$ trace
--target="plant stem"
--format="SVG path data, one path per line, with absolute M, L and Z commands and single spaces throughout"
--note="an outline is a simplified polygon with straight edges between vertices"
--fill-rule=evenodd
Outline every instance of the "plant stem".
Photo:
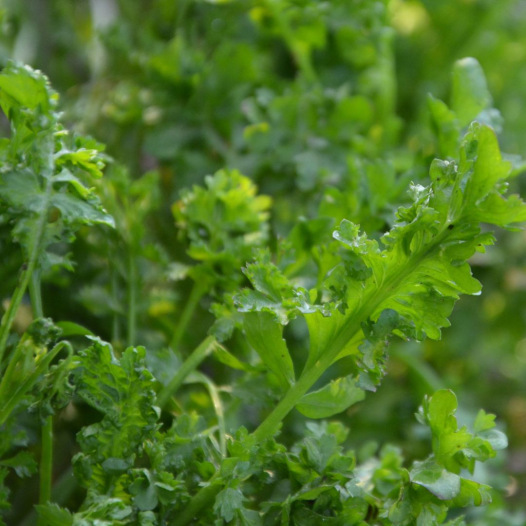
M 53 467 L 53 415 L 46 416 L 42 431 L 41 457 L 40 464 L 40 489 L 39 504 L 45 504 L 51 500 L 52 475 Z M 36 268 L 31 277 L 29 285 L 29 289 L 33 311 L 35 318 L 41 318 L 44 316 L 43 309 L 40 278 L 40 273 Z
M 0 426 L 3 425 L 20 401 L 33 386 L 38 379 L 47 369 L 53 360 L 62 349 L 66 348 L 71 355 L 73 353 L 72 348 L 69 342 L 60 342 L 39 361 L 36 368 L 19 383 L 18 386 L 13 386 L 12 375 L 16 370 L 16 366 L 20 357 L 26 349 L 22 346 L 18 346 L 0 383 L 0 399 L 3 403 L 0 406 Z
M 128 291 L 128 303 L 127 326 L 127 345 L 132 347 L 135 343 L 136 337 L 136 321 L 137 315 L 136 311 L 137 291 L 137 286 L 136 282 L 137 276 L 137 268 L 133 250 L 129 248 L 128 257 L 128 281 L 127 285 Z
M 196 282 L 194 282 L 189 298 L 180 316 L 171 340 L 170 346 L 174 351 L 178 349 L 180 342 L 197 307 L 206 290 L 206 288 Z
M 44 316 L 43 311 L 42 296 L 41 292 L 40 279 L 40 270 L 35 269 L 31 276 L 31 278 L 28 285 L 34 319 L 41 318 Z
M 159 406 L 164 407 L 169 400 L 181 385 L 188 374 L 195 370 L 204 359 L 214 348 L 218 343 L 214 336 L 208 336 L 190 355 L 183 363 L 171 380 L 161 391 L 157 399 Z
M 276 407 L 253 433 L 256 438 L 261 441 L 273 435 L 286 415 L 292 410 L 301 398 L 312 386 L 319 378 L 331 363 L 330 359 L 325 355 L 312 366 L 302 374 L 298 381 L 288 391 Z M 218 479 L 219 475 L 216 473 L 207 486 L 201 489 L 193 498 L 180 516 L 175 524 L 178 526 L 183 526 L 187 524 L 194 518 L 199 515 L 200 510 L 208 507 L 217 494 L 222 489 Z
M 364 298 L 360 307 L 348 316 L 348 320 L 327 344 L 319 359 L 303 371 L 299 379 L 287 392 L 278 404 L 253 433 L 256 438 L 261 441 L 273 436 L 283 420 L 333 362 L 337 359 L 341 352 L 349 342 L 355 339 L 361 330 L 361 324 L 375 314 L 382 303 L 391 296 L 404 281 L 447 236 L 447 229 L 436 236 L 434 242 L 408 259 L 402 269 L 396 268 Z M 199 510 L 209 505 L 220 489 L 219 483 L 212 483 L 199 491 L 190 502 L 177 525 L 183 526 L 199 514 Z
M 282 421 L 333 362 L 343 347 L 331 347 L 329 343 L 327 352 L 321 353 L 320 359 L 304 370 L 297 382 L 290 388 L 274 409 L 252 434 L 260 441 L 272 436 L 277 430 Z M 192 499 L 185 510 L 179 518 L 176 526 L 184 526 L 199 514 L 200 510 L 207 507 L 221 489 L 221 485 L 217 482 L 212 482 L 217 475 L 211 479 L 210 484 L 199 491 Z M 350 324 L 353 328 L 354 332 L 360 330 L 361 317 Z
M 17 286 L 10 301 L 9 306 L 2 319 L 0 327 L 0 363 L 1 365 L 5 350 L 8 336 L 9 336 L 10 330 L 23 297 L 28 286 L 32 272 L 34 268 L 34 263 L 31 267 L 29 264 L 21 272 Z
M 395 357 L 403 363 L 418 379 L 422 385 L 425 394 L 431 395 L 433 392 L 446 388 L 440 378 L 430 365 L 424 361 L 421 357 L 412 352 L 408 345 L 406 344 L 404 349 L 397 348 L 391 351 L 391 355 Z
M 0 365 L 5 351 L 8 336 L 20 304 L 35 270 L 37 266 L 38 257 L 41 249 L 42 240 L 47 220 L 51 191 L 52 193 L 52 176 L 54 168 L 53 153 L 53 137 L 50 137 L 47 165 L 44 169 L 46 173 L 45 177 L 46 183 L 44 194 L 44 201 L 42 204 L 39 217 L 37 219 L 34 232 L 29 245 L 28 256 L 27 262 L 21 273 L 17 286 L 14 292 L 7 310 L 2 319 L 0 326 Z
M 118 303 L 118 297 L 117 272 L 112 264 L 110 286 L 112 299 L 115 305 L 119 304 Z M 120 340 L 120 317 L 115 310 L 112 317 L 112 343 L 114 344 Z
M 219 391 L 215 384 L 205 375 L 197 371 L 194 371 L 192 377 L 196 381 L 204 385 L 208 392 L 214 407 L 217 416 L 219 437 L 219 445 L 222 457 L 226 457 L 227 452 L 226 437 L 226 428 L 223 407 L 219 393 Z
M 300 376 L 297 382 L 290 388 L 274 409 L 257 428 L 252 434 L 259 440 L 263 440 L 274 435 L 285 416 L 296 406 L 299 401 L 307 392 L 327 369 L 330 363 L 324 363 L 328 361 L 323 357 Z
M 211 503 L 222 488 L 222 485 L 217 472 L 209 482 L 207 486 L 203 487 L 192 499 L 179 516 L 174 524 L 176 526 L 184 526 L 198 516 L 203 509 L 208 509 Z
M 42 444 L 40 468 L 40 489 L 39 504 L 45 504 L 51 500 L 52 475 L 53 453 L 53 420 L 52 416 L 48 416 L 46 419 L 42 429 Z

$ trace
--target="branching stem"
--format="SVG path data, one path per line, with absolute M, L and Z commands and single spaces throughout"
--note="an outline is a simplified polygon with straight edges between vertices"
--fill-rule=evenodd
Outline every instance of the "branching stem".
M 134 251 L 129 246 L 128 259 L 128 279 L 127 283 L 128 295 L 127 332 L 127 345 L 131 346 L 135 345 L 136 339 L 136 332 L 137 312 L 136 308 L 137 298 L 137 264 Z

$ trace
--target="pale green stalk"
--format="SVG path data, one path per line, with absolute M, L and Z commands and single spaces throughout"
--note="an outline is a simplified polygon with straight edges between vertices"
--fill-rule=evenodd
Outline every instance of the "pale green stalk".
M 37 266 L 38 258 L 40 254 L 42 239 L 47 219 L 47 214 L 52 186 L 51 177 L 47 177 L 46 182 L 43 210 L 39 216 L 34 234 L 31 239 L 31 244 L 28 253 L 28 261 L 23 267 L 17 286 L 14 292 L 6 312 L 2 318 L 0 326 L 0 363 L 1 365 L 8 337 L 19 306 L 28 287 Z
M 42 428 L 41 454 L 40 465 L 40 487 L 39 504 L 45 504 L 51 500 L 52 475 L 53 467 L 53 416 L 49 414 L 46 418 Z M 29 285 L 31 301 L 34 315 L 36 319 L 44 317 L 39 271 L 35 269 Z
M 9 418 L 11 413 L 37 380 L 40 375 L 44 373 L 52 361 L 63 348 L 67 349 L 71 354 L 73 351 L 71 345 L 67 342 L 61 342 L 45 355 L 45 356 L 39 360 L 35 370 L 21 382 L 13 392 L 10 379 L 16 367 L 17 362 L 24 350 L 22 347 L 18 347 L 0 383 L 0 399 L 4 402 L 0 407 L 0 426 Z
M 131 346 L 135 345 L 136 337 L 136 333 L 137 313 L 136 309 L 137 299 L 137 266 L 134 252 L 129 246 L 128 257 L 128 281 L 127 285 L 128 295 L 127 334 L 127 345 Z
M 219 446 L 222 456 L 225 457 L 227 452 L 226 439 L 226 428 L 223 407 L 217 386 L 205 375 L 197 371 L 194 371 L 192 377 L 204 385 L 208 392 L 214 407 L 217 416 L 219 437 Z
M 179 318 L 170 343 L 171 350 L 177 351 L 181 341 L 181 340 L 186 331 L 188 326 L 199 303 L 206 291 L 204 287 L 196 282 L 194 282 L 190 295 Z

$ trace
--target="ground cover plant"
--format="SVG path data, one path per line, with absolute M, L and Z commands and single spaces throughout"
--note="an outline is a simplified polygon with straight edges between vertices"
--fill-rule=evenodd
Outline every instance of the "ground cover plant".
M 418 40 L 447 28 L 449 1 L 440 8 L 417 2 L 276 1 L 232 2 L 67 2 L 56 0 L 32 9 L 24 2 L 7 2 L 2 14 L 0 105 L 4 115 L 0 145 L 0 223 L 2 316 L 0 330 L 0 523 L 27 525 L 401 525 L 524 524 L 520 469 L 510 478 L 505 452 L 510 434 L 510 456 L 522 454 L 521 390 L 494 393 L 473 379 L 494 366 L 493 385 L 520 384 L 521 362 L 511 362 L 510 346 L 521 356 L 521 286 L 504 298 L 497 275 L 517 276 L 526 206 L 518 195 L 524 163 L 520 156 L 500 152 L 507 136 L 478 59 L 454 56 L 455 38 L 430 61 L 448 66 L 447 96 L 443 71 L 437 72 L 436 92 L 418 98 L 419 82 L 407 87 L 408 61 L 419 57 Z M 503 11 L 478 1 L 462 8 L 483 10 L 479 31 L 486 35 L 496 27 Z M 504 400 L 499 418 L 479 407 Z M 434 67 L 426 65 L 419 73 L 428 82 Z M 475 27 L 465 31 L 478 43 Z

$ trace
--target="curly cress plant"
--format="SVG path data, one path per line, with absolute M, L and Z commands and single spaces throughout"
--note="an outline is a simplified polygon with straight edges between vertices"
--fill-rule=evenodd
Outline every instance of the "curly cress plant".
M 105 159 L 98 144 L 90 139 L 72 136 L 60 125 L 55 96 L 43 74 L 12 62 L 0 75 L 0 104 L 11 125 L 11 136 L 0 141 L 0 216 L 21 248 L 23 261 L 18 281 L 0 325 L 0 475 L 5 479 L 8 467 L 25 476 L 36 469 L 35 462 L 8 438 L 23 410 L 38 408 L 44 419 L 41 447 L 39 520 L 41 525 L 127 524 L 131 525 L 184 524 L 320 524 L 444 524 L 450 509 L 490 503 L 491 487 L 471 479 L 476 463 L 488 460 L 507 444 L 505 436 L 495 429 L 494 417 L 480 410 L 471 428 L 458 425 L 456 396 L 445 388 L 427 396 L 416 418 L 430 430 L 432 454 L 405 467 L 401 451 L 386 444 L 378 455 L 363 459 L 344 447 L 348 429 L 340 422 L 323 420 L 341 413 L 376 389 L 385 373 L 389 339 L 438 339 L 460 294 L 479 294 L 482 285 L 472 276 L 468 259 L 495 241 L 488 225 L 512 229 L 526 218 L 526 206 L 517 195 L 506 196 L 507 181 L 517 170 L 501 156 L 482 73 L 474 60 L 456 63 L 452 109 L 432 98 L 429 103 L 445 158 L 431 162 L 429 185 L 411 184 L 411 203 L 399 207 L 390 229 L 380 237 L 368 236 L 352 221 L 325 215 L 301 223 L 284 239 L 274 243 L 269 233 L 270 197 L 258 196 L 252 182 L 235 170 L 222 170 L 206 179 L 206 187 L 187 190 L 173 209 L 182 242 L 196 265 L 185 270 L 195 286 L 166 345 L 174 352 L 161 355 L 169 378 L 155 380 L 152 352 L 138 346 L 119 351 L 84 329 L 63 323 L 56 326 L 44 318 L 40 284 L 48 272 L 73 266 L 63 250 L 80 227 L 96 224 L 114 227 L 114 220 L 102 206 L 89 181 L 100 177 Z M 70 401 L 72 392 L 102 417 L 81 429 L 76 437 L 79 451 L 71 461 L 76 479 L 87 495 L 77 511 L 51 502 L 53 410 Z M 207 295 L 213 300 L 212 311 L 218 318 L 200 344 L 183 360 L 179 347 L 198 304 Z M 252 382 L 270 399 L 272 408 L 258 423 L 243 422 L 242 404 L 226 406 L 225 399 Z M 213 425 L 199 417 L 181 388 L 192 384 L 203 386 L 214 408 Z M 275 439 L 293 409 L 305 417 L 305 434 L 288 447 Z M 309 337 L 302 364 L 291 352 L 292 339 L 284 327 L 295 318 L 303 318 Z M 217 386 L 213 377 L 196 369 L 207 356 L 234 371 L 231 386 Z M 36 320 L 21 338 L 12 333 L 15 316 L 27 290 Z M 128 240 L 128 298 L 131 304 L 137 297 L 134 280 L 141 230 Z M 90 345 L 78 351 L 60 337 L 64 334 L 88 336 Z M 128 306 L 128 343 L 137 340 L 135 306 Z M 245 356 L 228 350 L 236 337 L 243 339 Z M 305 53 L 300 64 L 309 73 L 310 53 Z M 460 518 L 447 521 L 450 526 L 464 524 Z M 155 184 L 154 175 L 143 184 Z
M 247 266 L 246 273 L 255 289 L 242 291 L 237 298 L 239 309 L 244 313 L 244 329 L 248 340 L 269 370 L 278 377 L 282 392 L 279 403 L 252 434 L 257 441 L 265 441 L 273 436 L 288 413 L 295 408 L 309 418 L 325 418 L 341 412 L 364 397 L 365 391 L 374 389 L 384 373 L 385 352 L 384 346 L 390 334 L 408 338 L 440 338 L 440 329 L 449 325 L 447 318 L 460 294 L 478 294 L 481 289 L 480 283 L 472 277 L 467 259 L 494 241 L 492 233 L 481 230 L 481 221 L 505 228 L 526 219 L 526 206 L 517 196 L 505 197 L 505 181 L 511 172 L 511 163 L 502 160 L 495 132 L 489 127 L 474 122 L 463 139 L 458 162 L 434 160 L 430 171 L 431 183 L 428 187 L 412 186 L 413 204 L 398 210 L 396 224 L 380 240 L 383 247 L 360 232 L 357 226 L 344 220 L 333 235 L 344 254 L 351 252 L 354 266 L 346 266 L 344 257 L 329 271 L 318 289 L 302 290 L 291 285 L 273 264 L 264 259 Z M 296 315 L 303 315 L 309 329 L 309 354 L 304 369 L 296 376 L 280 325 Z M 219 471 L 183 512 L 178 524 L 186 524 L 224 485 Z M 313 392 L 307 392 L 336 361 L 349 356 L 353 358 L 356 372 L 348 376 L 337 378 Z M 469 496 L 480 503 L 480 489 L 474 482 L 462 486 L 463 499 Z M 451 408 L 440 407 L 440 411 L 453 412 L 455 407 L 446 394 L 438 394 L 431 400 L 437 406 L 444 397 Z M 337 272 L 340 280 L 345 279 L 343 290 L 335 291 L 330 288 L 331 274 Z M 461 494 L 460 480 L 454 476 L 456 490 L 452 490 L 448 500 Z M 500 447 L 504 444 L 500 438 L 487 447 Z M 441 471 L 436 480 L 449 477 L 449 471 Z M 438 435 L 443 429 L 438 426 L 431 430 Z
M 47 346 L 59 337 L 60 331 L 46 326 L 43 316 L 40 282 L 42 273 L 60 266 L 71 268 L 71 263 L 67 257 L 53 251 L 53 245 L 72 241 L 76 230 L 82 225 L 101 224 L 113 226 L 113 219 L 103 210 L 97 197 L 82 181 L 88 177 L 101 177 L 103 161 L 94 141 L 80 137 L 72 138 L 59 123 L 59 115 L 56 110 L 58 97 L 42 74 L 26 66 L 12 63 L 0 73 L 0 105 L 11 124 L 11 136 L 0 141 L 1 168 L 0 177 L 0 209 L 3 223 L 7 223 L 11 229 L 13 239 L 22 248 L 23 262 L 16 286 L 0 325 L 0 370 L 2 374 L 0 385 L 3 406 L 0 421 L 4 425 L 15 410 L 26 405 L 29 393 L 36 387 L 42 376 L 51 373 L 50 365 L 63 348 L 72 349 L 68 342 L 60 342 L 48 350 Z M 7 355 L 9 334 L 24 295 L 29 288 L 33 313 L 37 319 L 25 337 Z M 49 502 L 51 492 L 52 436 L 52 416 L 47 416 L 43 427 L 42 446 L 40 503 Z M 64 381 L 56 367 L 54 373 L 57 381 Z M 68 360 L 62 360 L 62 369 L 68 366 Z M 46 401 L 43 393 L 41 402 Z

